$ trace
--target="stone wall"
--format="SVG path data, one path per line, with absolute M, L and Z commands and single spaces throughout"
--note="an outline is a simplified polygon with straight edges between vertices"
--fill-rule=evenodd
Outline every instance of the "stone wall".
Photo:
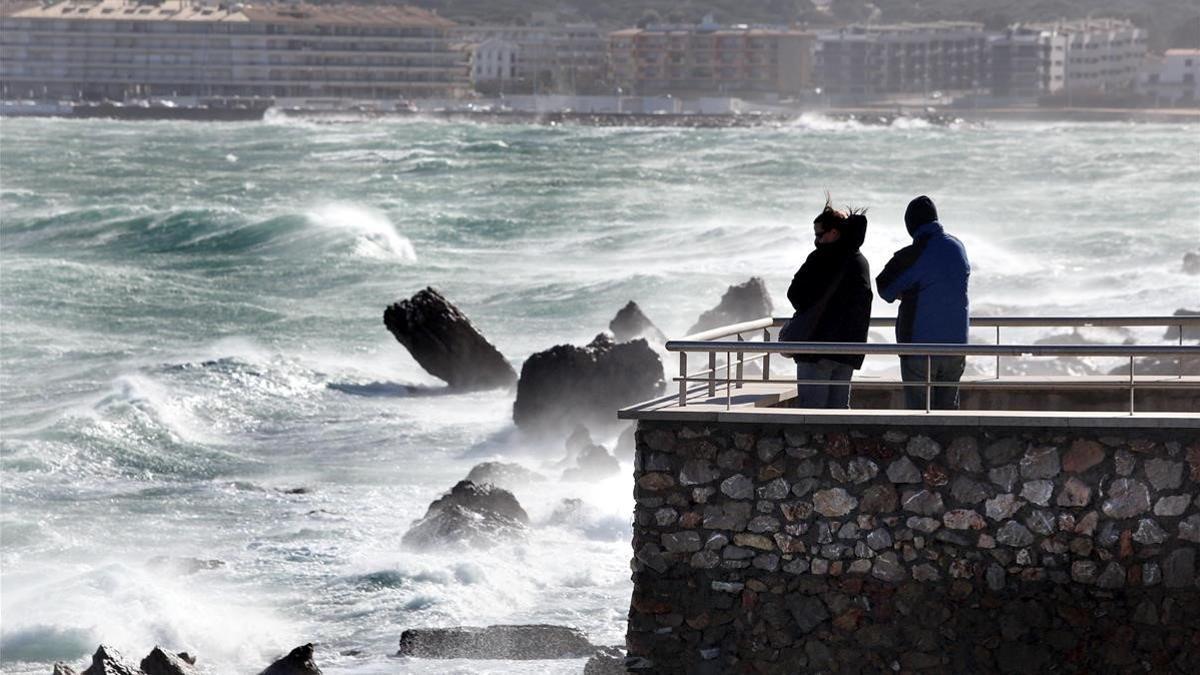
M 641 421 L 637 433 L 633 581 L 627 640 L 631 670 L 647 672 L 730 673 L 861 672 L 1200 672 L 1200 430 L 1114 428 L 1100 431 L 966 426 L 893 427 Z

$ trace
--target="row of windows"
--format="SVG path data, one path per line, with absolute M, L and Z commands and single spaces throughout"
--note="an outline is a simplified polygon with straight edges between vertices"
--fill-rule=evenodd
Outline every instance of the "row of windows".
M 162 21 L 116 21 L 86 20 L 78 21 L 19 18 L 9 18 L 0 25 L 0 29 L 20 31 L 47 31 L 86 33 L 162 33 L 294 35 L 312 35 L 358 37 L 444 37 L 447 30 L 433 27 L 409 27 L 356 25 L 275 24 L 254 22 Z
M 0 67 L 0 78 L 41 80 L 56 79 L 76 80 L 82 83 L 109 81 L 131 83 L 179 82 L 202 83 L 247 82 L 294 82 L 299 81 L 389 83 L 428 82 L 452 82 L 460 79 L 458 73 L 431 73 L 405 72 L 403 77 L 374 72 L 338 74 L 334 78 L 324 71 L 271 71 L 267 73 L 245 73 L 226 70 L 212 70 L 207 72 L 154 70 L 131 73 L 126 70 L 98 68 L 68 68 L 13 66 L 6 64 Z

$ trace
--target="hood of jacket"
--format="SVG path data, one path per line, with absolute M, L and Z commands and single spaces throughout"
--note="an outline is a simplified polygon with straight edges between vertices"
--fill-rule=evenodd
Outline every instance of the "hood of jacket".
M 865 241 L 865 236 L 868 223 L 866 217 L 861 215 L 854 215 L 836 227 L 839 233 L 839 237 L 837 241 L 827 244 L 818 244 L 817 248 L 821 249 L 842 250 L 853 252 L 859 250 Z
M 943 226 L 935 220 L 923 224 L 910 231 L 914 242 L 916 242 L 927 237 L 942 234 L 944 230 Z

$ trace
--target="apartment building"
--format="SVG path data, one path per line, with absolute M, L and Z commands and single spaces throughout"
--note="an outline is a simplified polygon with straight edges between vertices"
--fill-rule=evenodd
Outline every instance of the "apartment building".
M 1139 92 L 1153 98 L 1158 104 L 1200 106 L 1200 49 L 1171 49 L 1166 51 L 1162 57 L 1153 59 L 1145 66 L 1140 76 L 1137 88 Z
M 456 24 L 424 10 L 402 6 L 309 5 L 300 3 L 255 5 L 207 0 L 68 0 L 31 6 L 7 5 L 0 18 L 0 93 L 6 98 L 122 99 L 149 96 L 292 97 L 375 99 L 456 96 L 467 88 L 468 65 L 461 51 L 453 47 L 450 32 Z
M 640 95 L 725 95 L 750 99 L 777 98 L 801 95 L 811 88 L 813 34 L 787 28 L 739 26 L 723 27 L 707 22 L 697 25 L 668 25 L 620 30 L 609 34 L 609 55 L 612 81 L 626 93 Z
M 1015 26 L 1008 30 L 989 36 L 986 54 L 986 84 L 992 96 L 1004 98 L 1034 99 L 1048 92 L 1050 74 L 1049 69 L 1052 45 L 1050 40 L 1051 32 Z
M 553 13 L 536 13 L 527 25 L 502 25 L 463 26 L 455 31 L 460 41 L 467 45 L 471 56 L 473 82 L 477 89 L 488 90 L 503 87 L 505 91 L 532 93 L 574 93 L 594 90 L 605 77 L 607 68 L 607 44 L 604 33 L 593 23 L 561 23 Z M 507 72 L 498 66 L 498 59 L 511 58 L 511 66 Z
M 934 22 L 885 25 L 853 25 L 819 33 L 816 39 L 815 80 L 826 94 L 850 98 L 863 98 L 891 94 L 909 94 L 973 90 L 985 86 L 988 35 L 979 22 Z
M 1145 58 L 1147 41 L 1146 32 L 1128 21 L 1113 19 L 1086 19 L 1084 20 L 1028 24 L 1028 28 L 1046 33 L 1050 44 L 1047 68 L 1048 76 L 1047 92 L 1052 93 L 1064 92 L 1105 93 L 1130 89 L 1134 84 L 1141 64 Z

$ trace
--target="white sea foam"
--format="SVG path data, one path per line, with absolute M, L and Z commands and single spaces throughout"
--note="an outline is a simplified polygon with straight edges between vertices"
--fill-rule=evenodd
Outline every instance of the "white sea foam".
M 306 212 L 307 219 L 313 225 L 335 231 L 348 233 L 354 236 L 354 250 L 356 254 L 365 257 L 391 260 L 411 263 L 417 260 L 415 248 L 407 238 L 397 233 L 395 228 L 385 215 L 373 209 L 353 204 L 331 203 L 313 208 Z

